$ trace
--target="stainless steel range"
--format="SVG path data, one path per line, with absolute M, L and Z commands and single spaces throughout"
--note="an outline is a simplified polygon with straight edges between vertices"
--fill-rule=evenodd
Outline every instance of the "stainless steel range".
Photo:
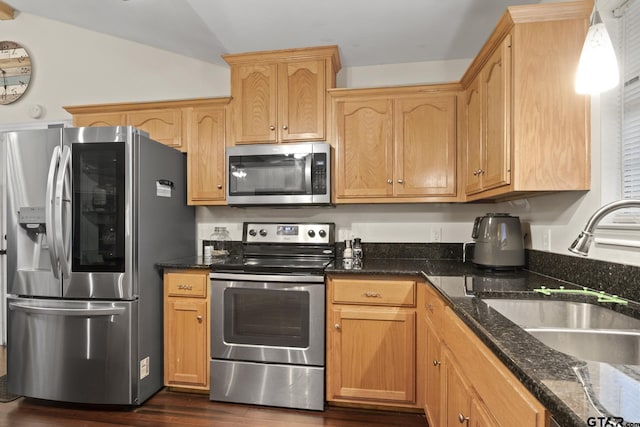
M 243 223 L 243 257 L 235 262 L 228 262 L 211 273 L 211 400 L 317 410 L 324 410 L 325 320 L 325 300 L 324 269 L 335 258 L 334 223 Z

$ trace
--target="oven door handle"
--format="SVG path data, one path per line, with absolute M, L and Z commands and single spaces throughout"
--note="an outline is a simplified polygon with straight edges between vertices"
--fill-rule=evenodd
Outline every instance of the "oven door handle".
M 212 272 L 210 275 L 210 279 L 221 280 L 243 281 L 266 282 L 306 283 L 319 283 L 324 284 L 324 276 L 316 275 L 309 275 L 305 276 L 301 275 L 277 275 L 257 274 L 235 273 Z

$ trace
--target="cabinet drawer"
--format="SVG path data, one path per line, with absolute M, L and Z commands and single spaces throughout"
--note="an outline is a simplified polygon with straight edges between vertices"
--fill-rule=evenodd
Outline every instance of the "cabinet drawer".
M 444 301 L 442 300 L 437 291 L 430 286 L 431 285 L 425 284 L 424 295 L 425 295 L 424 308 L 425 316 L 438 331 L 442 325 L 442 322 L 445 305 Z
M 208 274 L 201 273 L 179 272 L 172 272 L 170 273 L 165 273 L 164 281 L 166 290 L 166 295 L 176 297 L 184 296 L 187 297 L 199 297 L 206 298 L 208 286 L 209 278 Z
M 409 280 L 386 280 L 338 279 L 334 279 L 333 298 L 333 303 L 340 304 L 356 304 L 375 305 L 415 307 L 415 302 L 416 282 Z

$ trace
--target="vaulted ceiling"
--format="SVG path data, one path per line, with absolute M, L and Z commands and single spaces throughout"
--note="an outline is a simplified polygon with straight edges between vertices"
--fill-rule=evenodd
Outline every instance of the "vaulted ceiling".
M 343 65 L 347 67 L 399 63 L 471 58 L 475 56 L 508 6 L 540 2 L 538 0 L 62 0 L 3 0 L 17 11 L 36 15 L 152 46 L 209 62 L 223 64 L 221 54 L 338 44 Z

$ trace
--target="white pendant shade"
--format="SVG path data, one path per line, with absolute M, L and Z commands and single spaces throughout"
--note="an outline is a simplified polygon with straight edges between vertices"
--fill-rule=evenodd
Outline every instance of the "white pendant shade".
M 604 24 L 601 19 L 597 9 L 594 8 L 594 13 L 583 48 L 580 58 L 576 78 L 576 92 L 583 94 L 596 94 L 613 88 L 619 84 L 619 70 L 615 54 L 611 40 Z

